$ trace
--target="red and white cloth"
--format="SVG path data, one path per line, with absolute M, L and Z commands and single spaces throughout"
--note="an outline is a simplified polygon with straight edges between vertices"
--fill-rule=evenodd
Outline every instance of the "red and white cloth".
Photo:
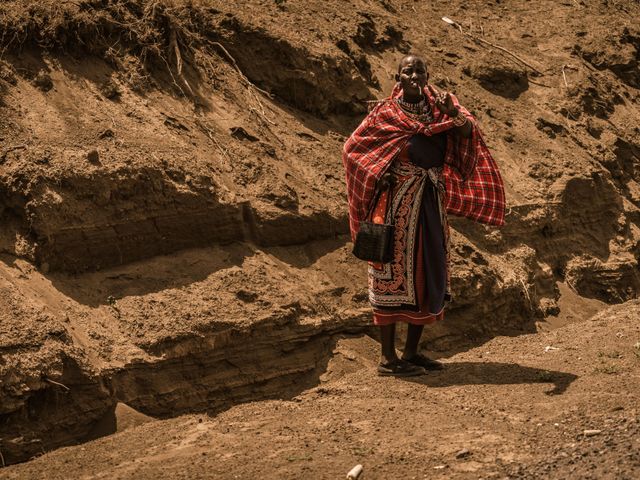
M 345 166 L 351 235 L 354 240 L 359 228 L 360 222 L 366 219 L 373 201 L 377 183 L 412 135 L 421 134 L 429 136 L 454 128 L 453 119 L 438 110 L 433 97 L 426 87 L 424 94 L 434 113 L 434 122 L 424 124 L 406 114 L 394 100 L 403 94 L 397 85 L 389 98 L 378 103 L 346 142 L 343 151 L 343 162 Z M 472 115 L 451 95 L 455 105 L 472 123 L 472 134 L 469 139 L 458 135 L 447 135 L 447 146 L 443 176 L 445 180 L 446 192 L 445 204 L 447 213 L 468 218 L 485 224 L 503 226 L 506 206 L 503 182 L 497 166 L 483 139 Z

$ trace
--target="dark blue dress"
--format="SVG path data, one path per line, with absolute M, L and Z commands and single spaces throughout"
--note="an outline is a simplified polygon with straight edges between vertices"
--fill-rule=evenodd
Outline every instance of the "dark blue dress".
M 446 276 L 446 257 L 445 240 L 438 202 L 437 188 L 430 179 L 427 179 L 423 195 L 419 223 L 422 233 L 425 268 L 427 293 L 427 300 L 429 311 L 435 313 L 440 312 L 444 306 L 447 285 Z M 409 153 L 410 159 L 413 164 L 425 169 L 443 166 L 447 142 L 445 132 L 433 136 L 415 135 L 409 141 Z

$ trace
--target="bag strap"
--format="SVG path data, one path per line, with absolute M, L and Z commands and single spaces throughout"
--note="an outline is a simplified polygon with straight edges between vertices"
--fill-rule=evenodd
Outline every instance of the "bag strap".
M 382 189 L 376 189 L 376 193 L 373 200 L 368 212 L 366 218 L 371 219 L 371 216 L 376 207 L 383 192 L 387 191 L 387 189 L 390 193 L 392 189 L 395 184 L 395 177 L 391 176 L 389 177 L 393 180 L 387 182 L 386 188 Z M 387 197 L 387 202 L 385 210 L 385 219 L 387 216 L 390 208 L 391 202 L 392 204 L 391 198 Z

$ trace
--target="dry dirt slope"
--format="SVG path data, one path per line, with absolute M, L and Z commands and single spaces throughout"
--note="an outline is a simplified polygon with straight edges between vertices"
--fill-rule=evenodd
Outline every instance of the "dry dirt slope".
M 363 266 L 350 257 L 340 150 L 345 137 L 363 116 L 365 99 L 385 96 L 398 58 L 411 49 L 427 56 L 435 84 L 454 91 L 476 113 L 504 174 L 511 207 L 504 230 L 498 231 L 454 221 L 454 303 L 445 323 L 429 331 L 428 346 L 438 350 L 463 349 L 498 334 L 534 333 L 537 321 L 568 317 L 565 292 L 576 292 L 590 301 L 618 303 L 637 297 L 640 212 L 638 102 L 638 2 L 472 2 L 354 1 L 350 10 L 340 1 L 247 1 L 238 5 L 219 1 L 82 0 L 74 2 L 15 0 L 1 3 L 0 126 L 0 450 L 9 464 L 92 436 L 100 420 L 113 415 L 120 400 L 149 415 L 167 417 L 187 412 L 225 409 L 237 402 L 295 395 L 318 380 L 339 332 L 365 332 L 368 319 Z M 509 48 L 544 74 L 536 75 L 522 64 L 442 23 L 442 14 L 460 21 L 465 31 Z
M 0 472 L 1 479 L 49 478 L 170 479 L 296 478 L 339 479 L 356 463 L 364 464 L 366 479 L 412 478 L 421 479 L 636 479 L 640 473 L 640 373 L 640 303 L 633 301 L 551 332 L 514 337 L 498 337 L 484 345 L 447 358 L 447 370 L 411 380 L 380 378 L 373 373 L 378 344 L 366 336 L 340 337 L 318 386 L 304 391 L 288 401 L 265 401 L 236 406 L 216 416 L 191 415 L 155 422 L 121 406 L 115 416 L 122 433 L 78 446 L 64 448 Z

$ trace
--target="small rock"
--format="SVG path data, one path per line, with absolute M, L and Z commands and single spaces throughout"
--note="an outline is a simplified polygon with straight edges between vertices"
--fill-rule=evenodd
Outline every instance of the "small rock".
M 319 140 L 314 136 L 308 133 L 304 132 L 296 132 L 298 136 L 306 140 L 318 142 Z
M 468 449 L 464 448 L 463 448 L 455 454 L 455 458 L 460 459 L 466 458 L 470 456 L 472 454 Z
M 271 145 L 267 143 L 263 142 L 260 143 L 260 144 L 264 150 L 269 156 L 274 157 L 276 156 L 276 152 L 275 148 Z
M 357 464 L 359 465 L 354 466 L 347 474 L 346 478 L 349 480 L 355 480 L 360 479 L 363 473 L 363 467 L 361 464 Z
M 242 127 L 239 126 L 235 127 L 230 127 L 230 135 L 239 140 L 247 140 L 251 142 L 255 142 L 259 140 L 258 138 L 248 132 Z
M 353 353 L 349 352 L 340 352 L 343 357 L 347 360 L 351 361 L 355 361 L 356 360 L 356 356 Z M 349 421 L 348 423 L 350 423 Z
M 15 86 L 17 84 L 17 80 L 16 73 L 14 67 L 2 61 L 0 64 L 0 79 L 1 79 L 10 84 Z
M 189 128 L 179 121 L 177 118 L 165 115 L 165 117 L 164 124 L 169 127 L 179 130 L 189 131 Z M 132 114 L 128 116 L 135 116 L 135 112 L 129 112 Z
M 248 303 L 253 302 L 258 298 L 258 294 L 257 293 L 245 290 L 244 291 L 243 289 L 236 292 L 236 297 L 240 300 Z
M 115 134 L 113 130 L 109 128 L 106 129 L 100 133 L 99 133 L 98 137 L 101 139 L 109 138 L 113 138 Z
M 41 154 L 36 158 L 34 160 L 35 163 L 42 165 L 48 165 L 50 161 L 51 157 L 51 153 L 46 151 Z
M 113 80 L 109 79 L 104 83 L 100 87 L 100 91 L 104 97 L 108 99 L 113 100 L 117 99 L 121 94 L 121 93 L 117 85 Z
M 100 163 L 98 151 L 94 149 L 94 150 L 89 151 L 87 154 L 87 159 L 90 163 L 94 164 L 98 164 Z
M 40 70 L 34 79 L 33 82 L 36 87 L 45 92 L 50 91 L 53 87 L 53 83 L 51 78 L 49 74 L 44 70 Z
M 589 437 L 595 436 L 600 434 L 601 432 L 601 430 L 594 429 L 590 429 L 588 430 L 584 430 L 583 432 L 584 436 Z

